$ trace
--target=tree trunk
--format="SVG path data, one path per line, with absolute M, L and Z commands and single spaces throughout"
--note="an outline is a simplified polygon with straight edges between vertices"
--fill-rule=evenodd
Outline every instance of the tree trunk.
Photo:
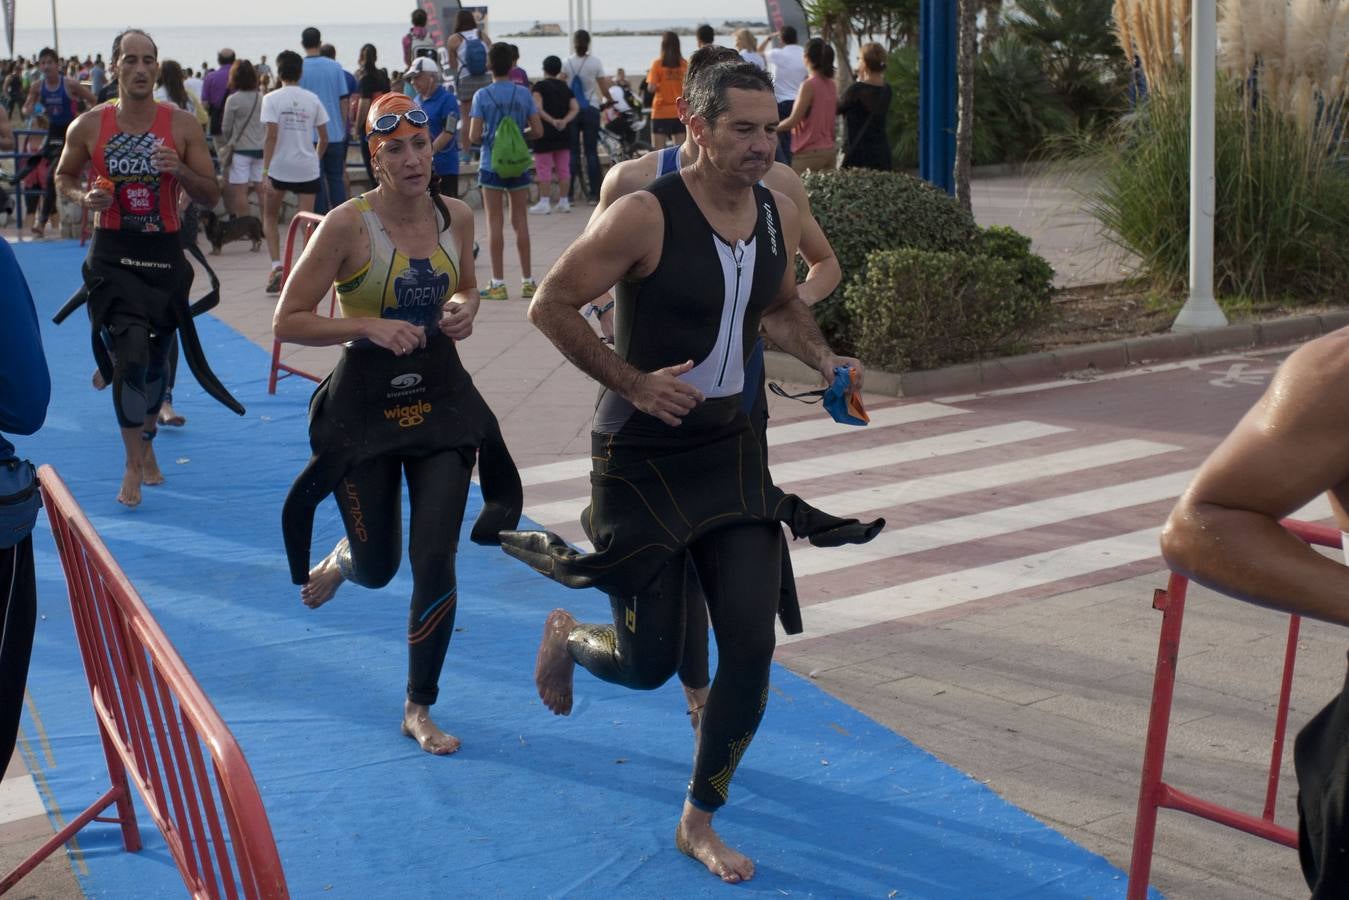
M 957 67 L 958 91 L 959 96 L 954 179 L 957 200 L 966 211 L 971 211 L 971 192 L 970 183 L 974 118 L 974 77 L 976 46 L 976 0 L 958 0 L 958 44 Z

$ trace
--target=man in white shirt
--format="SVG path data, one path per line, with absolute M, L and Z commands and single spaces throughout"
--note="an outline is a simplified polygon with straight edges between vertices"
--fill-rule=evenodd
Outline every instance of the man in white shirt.
M 328 143 L 326 124 L 329 118 L 323 103 L 316 94 L 299 86 L 304 66 L 302 58 L 293 51 L 284 51 L 276 57 L 277 72 L 283 86 L 263 96 L 260 117 L 266 129 L 263 157 L 263 224 L 272 266 L 266 289 L 269 294 L 280 293 L 283 273 L 279 247 L 278 218 L 283 194 L 288 191 L 295 193 L 300 211 L 313 212 L 320 185 L 320 161 Z M 314 143 L 315 128 L 318 135 L 317 149 Z
M 807 77 L 803 48 L 799 45 L 797 30 L 792 26 L 782 26 L 778 36 L 783 46 L 776 48 L 768 48 L 773 36 L 769 34 L 759 45 L 758 50 L 770 65 L 774 83 L 774 91 L 780 118 L 785 119 L 790 116 L 800 85 Z M 776 159 L 790 165 L 791 161 L 791 132 L 781 132 L 779 136 L 779 144 Z
M 588 200 L 598 204 L 601 179 L 598 151 L 598 135 L 600 127 L 600 108 L 609 92 L 611 81 L 604 73 L 604 67 L 596 57 L 589 55 L 591 37 L 587 31 L 580 29 L 573 34 L 574 55 L 563 64 L 562 79 L 573 88 L 580 110 L 571 133 L 571 170 L 573 179 L 579 177 L 582 144 L 584 148 L 588 181 Z

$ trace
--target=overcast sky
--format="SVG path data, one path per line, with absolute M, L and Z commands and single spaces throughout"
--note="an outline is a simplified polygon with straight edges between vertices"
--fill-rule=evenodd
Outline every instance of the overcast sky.
M 404 22 L 415 4 L 406 1 L 407 12 L 392 16 L 396 3 L 371 4 L 368 0 L 249 0 L 232 0 L 225 4 L 180 0 L 135 0 L 118 5 L 101 0 L 55 0 L 61 28 L 85 26 L 124 26 L 130 14 L 137 23 L 151 23 L 162 26 L 187 25 L 291 24 L 296 22 L 365 23 L 384 20 Z M 764 0 L 685 0 L 665 8 L 677 19 L 705 17 L 718 24 L 725 18 L 766 19 Z M 499 0 L 488 3 L 491 17 L 500 21 L 540 20 L 557 22 L 566 27 L 567 0 Z M 659 16 L 656 6 L 631 0 L 591 0 L 595 27 L 602 28 L 606 19 L 638 19 Z M 51 0 L 16 0 L 16 26 L 26 28 L 51 27 Z

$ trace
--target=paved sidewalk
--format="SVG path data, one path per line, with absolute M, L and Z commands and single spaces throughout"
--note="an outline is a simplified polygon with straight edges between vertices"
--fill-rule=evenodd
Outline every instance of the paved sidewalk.
M 784 664 L 975 777 L 1075 840 L 1126 867 L 1159 616 L 1146 601 L 1165 580 L 1156 574 L 1027 604 L 987 609 L 953 621 L 928 623 L 900 636 L 820 644 L 779 653 Z M 587 456 L 595 387 L 527 322 L 523 300 L 483 302 L 473 337 L 460 344 L 461 357 L 501 421 L 507 442 L 521 468 Z M 1204 710 L 1178 726 L 1173 742 L 1177 775 L 1232 801 L 1250 793 L 1228 782 L 1233 766 L 1246 778 L 1269 751 L 1263 724 L 1270 703 L 1263 663 L 1277 640 L 1266 614 L 1198 592 L 1191 615 L 1218 629 L 1186 650 L 1213 663 L 1193 690 Z M 1176 898 L 1296 897 L 1304 892 L 1289 852 L 1163 812 L 1153 881 Z M 975 213 L 981 224 L 1009 224 L 1032 237 L 1034 248 L 1056 267 L 1060 286 L 1119 278 L 1123 258 L 1100 240 L 1062 180 L 1001 176 L 975 180 Z M 268 260 L 237 242 L 211 261 L 222 279 L 222 302 L 215 314 L 264 348 L 271 348 L 270 321 L 276 298 L 263 293 Z M 1307 710 L 1338 688 L 1344 658 L 1335 632 L 1323 626 L 1309 626 L 1303 638 L 1314 650 L 1299 667 L 1311 676 L 1299 686 L 1298 704 Z M 529 217 L 537 279 L 585 226 L 591 207 L 579 207 L 573 214 Z M 321 374 L 331 366 L 337 350 L 285 347 L 286 361 Z M 26 896 L 60 896 L 71 880 L 68 871 L 31 881 Z M 520 275 L 510 231 L 506 236 L 506 281 L 517 297 Z M 482 251 L 477 267 L 480 284 L 487 280 L 487 245 L 483 213 L 474 214 Z M 800 405 L 773 397 L 769 411 L 779 419 L 802 416 Z M 266 376 L 259 373 L 220 373 L 224 381 Z M 1283 778 L 1283 809 L 1292 793 L 1291 777 Z M 1235 733 L 1209 728 L 1222 717 Z M 179 409 L 191 419 L 196 401 Z

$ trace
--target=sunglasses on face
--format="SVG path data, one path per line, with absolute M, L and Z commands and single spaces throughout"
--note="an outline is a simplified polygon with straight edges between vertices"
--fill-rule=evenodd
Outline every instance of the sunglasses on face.
M 379 134 L 389 134 L 396 130 L 400 119 L 404 119 L 410 124 L 417 127 L 426 127 L 429 121 L 429 116 L 425 111 L 419 108 L 414 108 L 402 113 L 389 113 L 381 115 L 371 124 L 371 130 Z

